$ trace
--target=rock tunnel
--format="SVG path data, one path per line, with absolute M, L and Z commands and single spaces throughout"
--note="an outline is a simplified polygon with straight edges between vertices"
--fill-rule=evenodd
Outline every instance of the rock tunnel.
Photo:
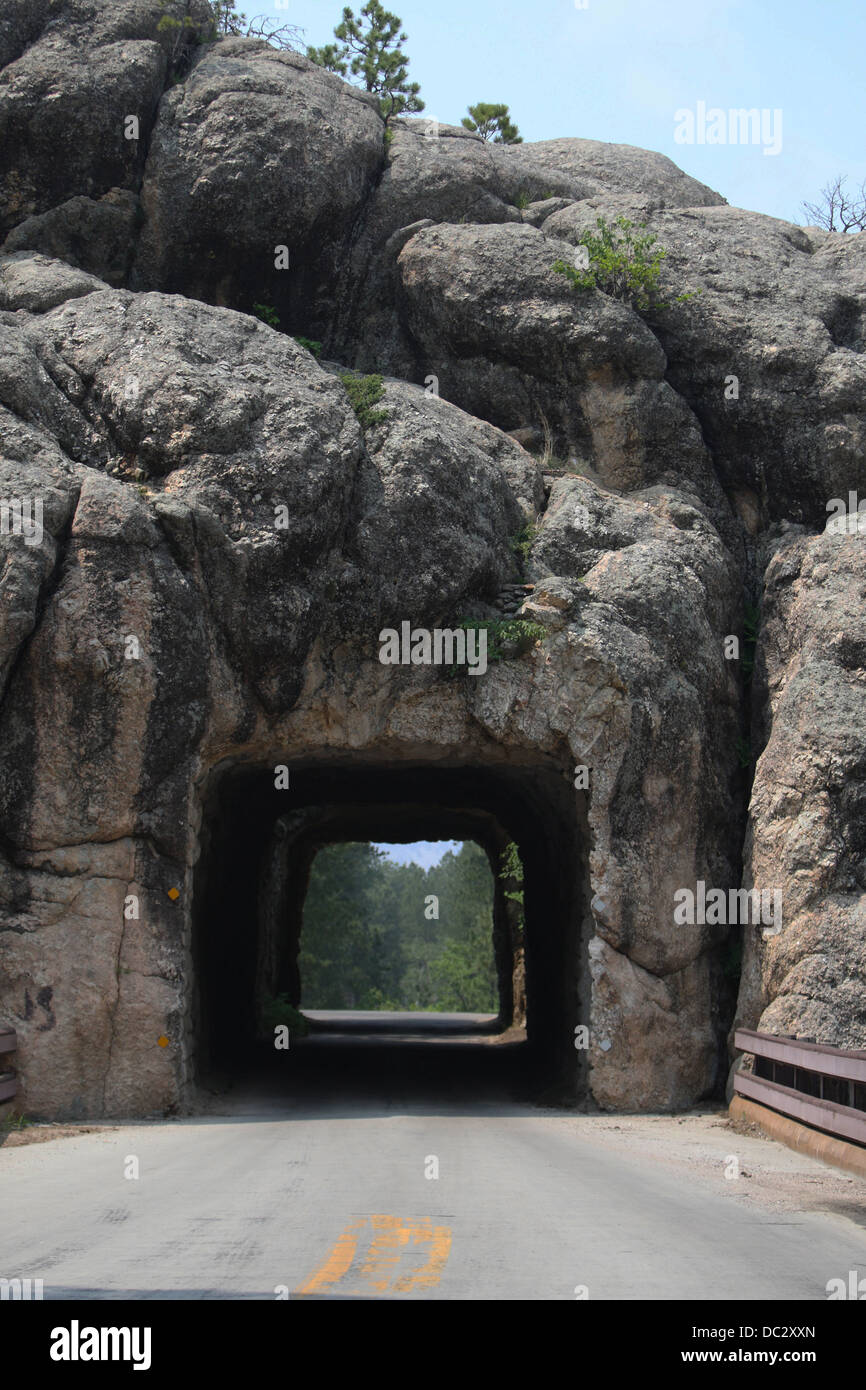
M 0 1025 L 16 1029 L 17 1103 L 34 1116 L 150 1115 L 186 1105 L 211 1061 L 249 1045 L 262 991 L 295 991 L 297 934 L 310 858 L 332 837 L 473 836 L 493 855 L 504 836 L 518 841 L 526 870 L 526 1045 L 602 1110 L 674 1109 L 721 1092 L 734 1057 L 732 1024 L 861 1049 L 866 1033 L 860 863 L 863 545 L 826 529 L 828 505 L 859 486 L 862 448 L 862 242 L 743 211 L 654 152 L 576 139 L 490 146 L 462 128 L 395 119 L 387 143 L 375 104 L 317 65 L 239 41 L 198 44 L 193 66 L 169 78 L 158 4 L 128 0 L 125 35 L 147 58 L 131 66 L 114 38 L 118 7 L 92 6 L 107 103 L 81 103 L 78 19 L 11 7 L 18 130 L 0 151 L 15 196 L 2 211 L 3 497 L 45 507 L 41 539 L 5 534 L 0 646 Z M 651 313 L 600 289 L 581 295 L 561 272 L 597 215 L 648 224 L 685 294 Z M 534 585 L 520 611 L 537 638 L 469 680 L 377 659 L 382 629 L 501 620 L 509 587 Z M 774 939 L 674 921 L 675 896 L 700 884 L 786 893 L 784 932 Z M 523 967 L 500 902 L 496 932 L 503 1025 L 522 1013 Z M 140 141 L 112 140 L 130 110 L 146 113 Z M 49 104 L 39 74 L 46 61 L 58 80 Z M 272 786 L 276 763 L 291 767 L 289 791 Z M 572 1042 L 584 1021 L 591 1030 L 587 1057 Z
M 217 768 L 204 791 L 199 857 L 193 880 L 191 1038 L 194 1079 L 198 1082 L 248 1066 L 256 1053 L 258 1005 L 264 995 L 282 993 L 298 1004 L 302 990 L 297 961 L 305 897 L 315 853 L 329 843 L 354 840 L 397 842 L 444 839 L 474 839 L 487 853 L 494 876 L 494 946 L 500 1004 L 499 1029 L 525 1024 L 527 1048 L 538 1088 L 575 1100 L 586 1092 L 585 1053 L 574 1047 L 575 1028 L 588 1018 L 587 942 L 588 926 L 586 827 L 580 799 L 564 772 L 551 761 L 433 764 L 314 757 L 288 760 L 277 755 L 267 765 Z M 504 847 L 512 840 L 518 845 L 524 869 L 524 927 L 521 931 L 496 870 Z M 289 788 L 276 789 L 275 766 L 289 766 Z

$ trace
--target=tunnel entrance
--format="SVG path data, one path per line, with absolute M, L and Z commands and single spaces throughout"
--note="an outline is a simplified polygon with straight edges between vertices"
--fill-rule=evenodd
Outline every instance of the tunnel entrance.
M 493 932 L 499 1002 L 495 1031 L 508 1040 L 522 1039 L 521 1066 L 529 1065 L 534 1090 L 570 1102 L 586 1093 L 586 1052 L 575 1047 L 575 1028 L 589 1021 L 588 941 L 590 926 L 585 808 L 564 769 L 551 762 L 434 765 L 337 758 L 275 758 L 265 766 L 224 766 L 213 771 L 203 792 L 200 849 L 193 884 L 192 987 L 189 1016 L 195 1081 L 205 1084 L 273 1061 L 274 1043 L 261 1029 L 264 1003 L 278 996 L 299 1007 L 303 993 L 299 958 L 305 898 L 315 857 L 325 846 L 357 841 L 399 844 L 423 840 L 474 841 L 487 854 L 494 881 Z M 510 847 L 516 847 L 525 881 L 500 874 Z M 318 1026 L 292 1054 L 294 1067 L 307 1044 L 318 1042 Z

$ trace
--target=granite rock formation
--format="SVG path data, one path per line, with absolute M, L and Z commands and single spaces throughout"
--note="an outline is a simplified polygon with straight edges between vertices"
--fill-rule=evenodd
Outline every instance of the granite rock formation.
M 340 778 L 353 779 L 353 817 L 380 792 L 414 824 L 494 822 L 525 849 L 527 869 L 526 1007 L 530 1037 L 541 1041 L 560 1089 L 605 1109 L 684 1107 L 725 1087 L 732 1023 L 866 1048 L 862 729 L 865 713 L 862 534 L 825 530 L 828 502 L 861 486 L 866 405 L 866 242 L 737 210 L 658 154 L 578 139 L 493 148 L 461 129 L 402 119 L 388 141 L 373 100 L 297 55 L 239 38 L 207 43 L 208 7 L 193 0 L 188 43 L 173 47 L 156 0 L 13 0 L 0 25 L 0 546 L 0 1020 L 17 1028 L 22 1100 L 35 1115 L 135 1115 L 196 1104 L 208 978 L 246 951 L 238 979 L 284 983 L 262 933 L 275 914 L 248 846 L 246 920 L 216 923 L 229 845 L 218 825 L 236 791 L 273 859 L 273 825 L 340 824 Z M 646 222 L 664 247 L 668 306 L 644 314 L 596 289 L 579 295 L 554 268 L 599 216 Z M 496 621 L 521 584 L 529 640 L 492 658 L 484 674 L 379 661 L 379 631 Z M 674 921 L 675 893 L 697 885 L 784 890 L 783 929 Z M 345 375 L 377 372 L 385 379 L 371 417 L 354 411 Z M 294 800 L 278 805 L 274 767 L 298 771 Z M 579 1024 L 589 1025 L 589 1049 L 573 1046 Z M 323 344 L 319 359 L 292 335 Z

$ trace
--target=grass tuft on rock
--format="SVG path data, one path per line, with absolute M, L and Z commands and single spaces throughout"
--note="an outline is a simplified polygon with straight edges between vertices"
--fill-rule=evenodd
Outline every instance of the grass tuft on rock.
M 364 430 L 389 418 L 388 411 L 377 411 L 372 408 L 385 396 L 383 378 L 379 373 L 359 377 L 350 373 L 344 373 L 340 377 L 359 422 Z

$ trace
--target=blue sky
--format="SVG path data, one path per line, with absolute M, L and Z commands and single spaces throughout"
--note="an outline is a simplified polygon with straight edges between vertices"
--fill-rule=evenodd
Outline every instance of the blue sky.
M 861 0 L 639 0 L 588 0 L 584 10 L 567 0 L 384 0 L 385 6 L 400 15 L 409 38 L 410 77 L 420 82 L 428 116 L 457 125 L 469 102 L 506 102 L 526 141 L 574 136 L 635 145 L 662 152 L 734 204 L 800 222 L 802 199 L 815 200 L 824 182 L 841 172 L 857 185 L 866 177 L 863 58 L 866 47 L 866 7 Z M 675 111 L 695 108 L 700 100 L 708 107 L 782 110 L 782 152 L 765 156 L 760 145 L 685 145 L 674 142 Z M 342 0 L 293 0 L 277 10 L 275 0 L 259 0 L 259 8 L 303 27 L 307 44 L 328 43 L 342 12 Z M 257 12 L 254 1 L 238 6 L 250 14 Z
M 438 864 L 447 851 L 451 850 L 456 853 L 461 842 L 451 841 L 441 841 L 437 842 L 417 842 L 409 844 L 392 844 L 380 843 L 375 846 L 385 851 L 390 859 L 397 863 L 404 864 L 413 862 L 426 869 Z

